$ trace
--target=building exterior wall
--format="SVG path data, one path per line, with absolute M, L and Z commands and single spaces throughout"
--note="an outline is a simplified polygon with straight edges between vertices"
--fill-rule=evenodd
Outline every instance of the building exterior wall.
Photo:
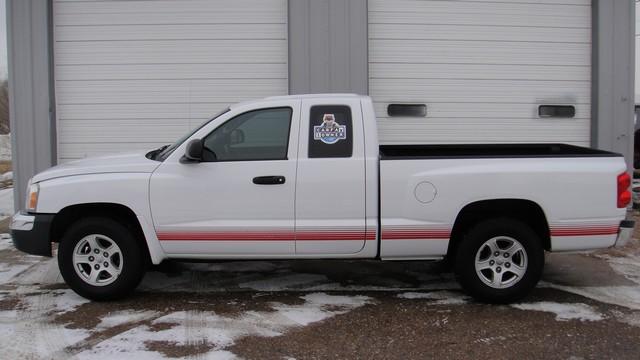
M 640 105 L 640 1 L 636 1 L 636 7 L 635 11 L 636 15 L 636 64 L 635 68 L 636 74 L 635 78 L 636 86 L 635 85 L 636 93 L 636 102 L 635 100 L 636 105 Z
M 635 31 L 635 5 L 633 0 L 622 1 L 614 0 L 593 0 L 593 45 L 592 76 L 593 80 L 592 99 L 592 147 L 623 153 L 629 167 L 633 166 L 634 91 L 635 57 Z
M 7 0 L 7 17 L 9 97 L 14 178 L 14 205 L 16 209 L 24 208 L 27 182 L 31 176 L 55 164 L 55 120 L 50 54 L 51 27 L 50 22 L 50 3 L 45 0 Z
M 51 59 L 53 32 L 51 17 L 51 0 L 7 0 L 8 44 L 11 114 L 13 134 L 16 208 L 23 207 L 26 182 L 33 174 L 55 164 L 57 157 L 53 76 L 54 68 Z M 289 36 L 288 79 L 290 93 L 325 92 L 343 92 L 368 93 L 368 21 L 367 0 L 288 0 L 288 32 Z M 634 21 L 635 23 L 634 0 L 593 0 L 592 115 L 592 146 L 625 154 L 631 165 L 633 137 Z
M 367 0 L 289 0 L 289 89 L 291 94 L 351 92 L 361 94 L 368 94 L 368 64 Z

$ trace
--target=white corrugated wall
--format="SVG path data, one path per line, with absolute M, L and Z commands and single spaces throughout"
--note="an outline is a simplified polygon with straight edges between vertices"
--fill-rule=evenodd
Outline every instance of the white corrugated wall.
M 498 1 L 369 0 L 369 87 L 376 106 L 381 142 L 386 144 L 411 143 L 551 142 L 563 142 L 586 146 L 590 145 L 591 86 L 591 0 Z M 426 118 L 388 118 L 386 108 L 389 103 L 426 103 L 428 108 Z M 538 118 L 537 107 L 542 104 L 567 104 L 576 106 L 576 117 L 569 119 Z
M 87 1 L 55 0 L 53 9 L 55 84 L 57 111 L 58 160 L 63 163 L 74 159 L 114 152 L 148 149 L 171 142 L 227 105 L 244 100 L 288 93 L 287 66 L 287 0 L 163 0 Z

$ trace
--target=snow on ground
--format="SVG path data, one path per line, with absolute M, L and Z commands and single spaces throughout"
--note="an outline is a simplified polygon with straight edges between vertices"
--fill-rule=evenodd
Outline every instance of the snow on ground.
M 640 310 L 640 286 L 586 286 L 582 287 L 570 286 L 548 283 L 541 283 L 540 286 L 544 287 L 548 287 L 567 292 L 582 296 L 601 302 L 620 306 L 635 310 Z
M 153 318 L 155 316 L 159 314 L 155 311 L 136 311 L 124 310 L 108 314 L 108 315 L 102 318 L 100 323 L 95 327 L 98 329 L 103 329 L 110 328 L 121 325 L 126 323 L 137 322 Z
M 634 283 L 636 285 L 596 286 L 572 286 L 543 282 L 538 286 L 549 287 L 583 296 L 601 302 L 625 307 L 635 310 L 640 310 L 640 256 L 634 255 L 619 256 L 601 255 L 596 255 L 596 257 L 606 261 L 614 271 Z
M 612 268 L 618 273 L 623 275 L 626 278 L 640 285 L 640 256 L 634 255 L 629 255 L 622 257 L 616 257 L 608 255 L 601 255 L 597 256 L 607 261 Z
M 433 304 L 438 305 L 459 305 L 467 303 L 470 299 L 469 297 L 462 294 L 449 291 L 435 291 L 431 292 L 408 292 L 402 293 L 397 295 L 398 298 L 407 299 L 425 299 L 434 300 Z
M 3 189 L 0 189 L 0 220 L 6 217 L 11 216 L 14 214 L 13 192 L 13 188 L 7 188 Z
M 5 135 L 0 135 L 0 161 L 11 161 L 12 157 L 11 152 L 11 138 L 10 134 L 3 134 Z
M 161 326 L 162 330 L 154 330 L 147 326 L 139 326 L 100 343 L 91 349 L 78 354 L 79 358 L 98 359 L 121 356 L 124 352 L 130 357 L 141 359 L 154 358 L 158 353 L 148 350 L 146 344 L 156 342 L 167 343 L 179 346 L 198 344 L 212 348 L 210 352 L 201 357 L 212 359 L 226 359 L 236 357 L 224 349 L 232 345 L 236 339 L 248 336 L 272 337 L 281 335 L 290 329 L 306 325 L 348 312 L 371 302 L 371 298 L 364 296 L 351 296 L 331 295 L 323 293 L 313 293 L 301 297 L 305 302 L 300 305 L 288 305 L 276 303 L 271 305 L 272 311 L 249 311 L 234 317 L 221 316 L 211 311 L 180 311 L 167 314 L 152 321 L 152 326 Z
M 13 172 L 11 171 L 9 171 L 5 173 L 0 175 L 0 181 L 8 181 L 13 180 Z
M 27 264 L 9 264 L 0 262 L 0 284 L 4 284 L 7 283 L 17 275 L 23 272 L 31 266 Z
M 25 311 L 42 310 L 46 310 L 46 312 L 53 312 L 59 315 L 75 310 L 77 307 L 90 302 L 90 301 L 78 295 L 70 289 L 64 289 L 44 292 L 30 291 L 28 288 L 23 291 L 19 289 L 18 294 L 23 296 L 20 297 L 21 303 L 21 307 L 25 309 Z
M 12 239 L 10 235 L 6 233 L 2 234 L 0 234 L 0 251 L 8 249 L 13 247 Z
M 623 323 L 637 327 L 640 327 L 640 312 L 628 313 L 624 313 L 618 310 L 613 310 L 612 313 L 617 320 Z
M 580 303 L 566 303 L 548 302 L 544 301 L 542 302 L 511 304 L 512 307 L 522 310 L 548 312 L 556 314 L 556 320 L 563 321 L 571 320 L 590 321 L 599 321 L 605 318 L 602 314 L 598 313 L 592 306 Z
M 87 338 L 90 334 L 87 330 L 66 328 L 63 324 L 54 324 L 49 321 L 49 313 L 54 312 L 60 314 L 71 311 L 88 301 L 69 290 L 58 290 L 50 292 L 38 292 L 34 288 L 18 290 L 18 295 L 20 303 L 16 310 L 0 311 L 0 349 L 2 349 L 2 357 L 6 359 L 39 358 L 51 358 L 52 354 Z

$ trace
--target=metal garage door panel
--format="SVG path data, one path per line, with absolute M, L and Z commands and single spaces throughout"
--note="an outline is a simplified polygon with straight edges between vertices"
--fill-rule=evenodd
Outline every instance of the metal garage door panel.
M 117 0 L 75 1 L 55 0 L 54 15 L 58 26 L 134 25 L 207 24 L 275 24 L 282 23 L 283 13 L 286 14 L 286 3 L 280 0 L 155 0 Z
M 555 142 L 567 142 L 582 145 L 590 144 L 591 60 L 591 2 L 587 0 L 503 1 L 429 1 L 401 0 L 397 1 L 369 0 L 369 89 L 375 103 L 381 142 L 389 144 L 404 143 Z M 427 118 L 389 118 L 386 113 L 388 103 L 427 103 Z M 539 104 L 571 104 L 576 106 L 576 117 L 571 119 L 541 119 L 536 115 Z
M 134 104 L 163 103 L 173 103 L 177 104 L 210 102 L 213 98 L 217 101 L 227 103 L 243 99 L 260 97 L 269 92 L 283 93 L 287 91 L 286 84 L 279 79 L 210 79 L 208 80 L 116 80 L 110 81 L 98 80 L 65 82 L 61 81 L 56 89 L 60 104 L 121 104 L 130 103 Z
M 283 61 L 283 43 L 286 51 L 286 40 L 248 40 L 195 40 L 119 41 L 56 42 L 55 55 L 57 65 L 81 65 L 90 63 L 127 65 L 132 64 L 158 64 L 177 63 L 186 65 L 194 63 L 198 64 L 207 63 L 271 63 Z
M 54 5 L 54 50 L 59 162 L 118 151 L 143 150 L 171 142 L 230 103 L 248 99 L 288 94 L 287 65 L 287 0 L 215 0 L 87 1 L 55 0 Z

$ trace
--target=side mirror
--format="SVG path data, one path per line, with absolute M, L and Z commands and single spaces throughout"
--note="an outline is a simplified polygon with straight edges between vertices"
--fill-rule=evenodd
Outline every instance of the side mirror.
M 243 131 L 239 129 L 235 129 L 230 133 L 229 138 L 229 143 L 230 145 L 234 145 L 244 143 L 245 139 L 245 135 Z
M 180 160 L 181 163 L 196 163 L 202 161 L 203 147 L 203 141 L 200 139 L 195 139 L 190 141 L 187 145 L 185 153 Z

